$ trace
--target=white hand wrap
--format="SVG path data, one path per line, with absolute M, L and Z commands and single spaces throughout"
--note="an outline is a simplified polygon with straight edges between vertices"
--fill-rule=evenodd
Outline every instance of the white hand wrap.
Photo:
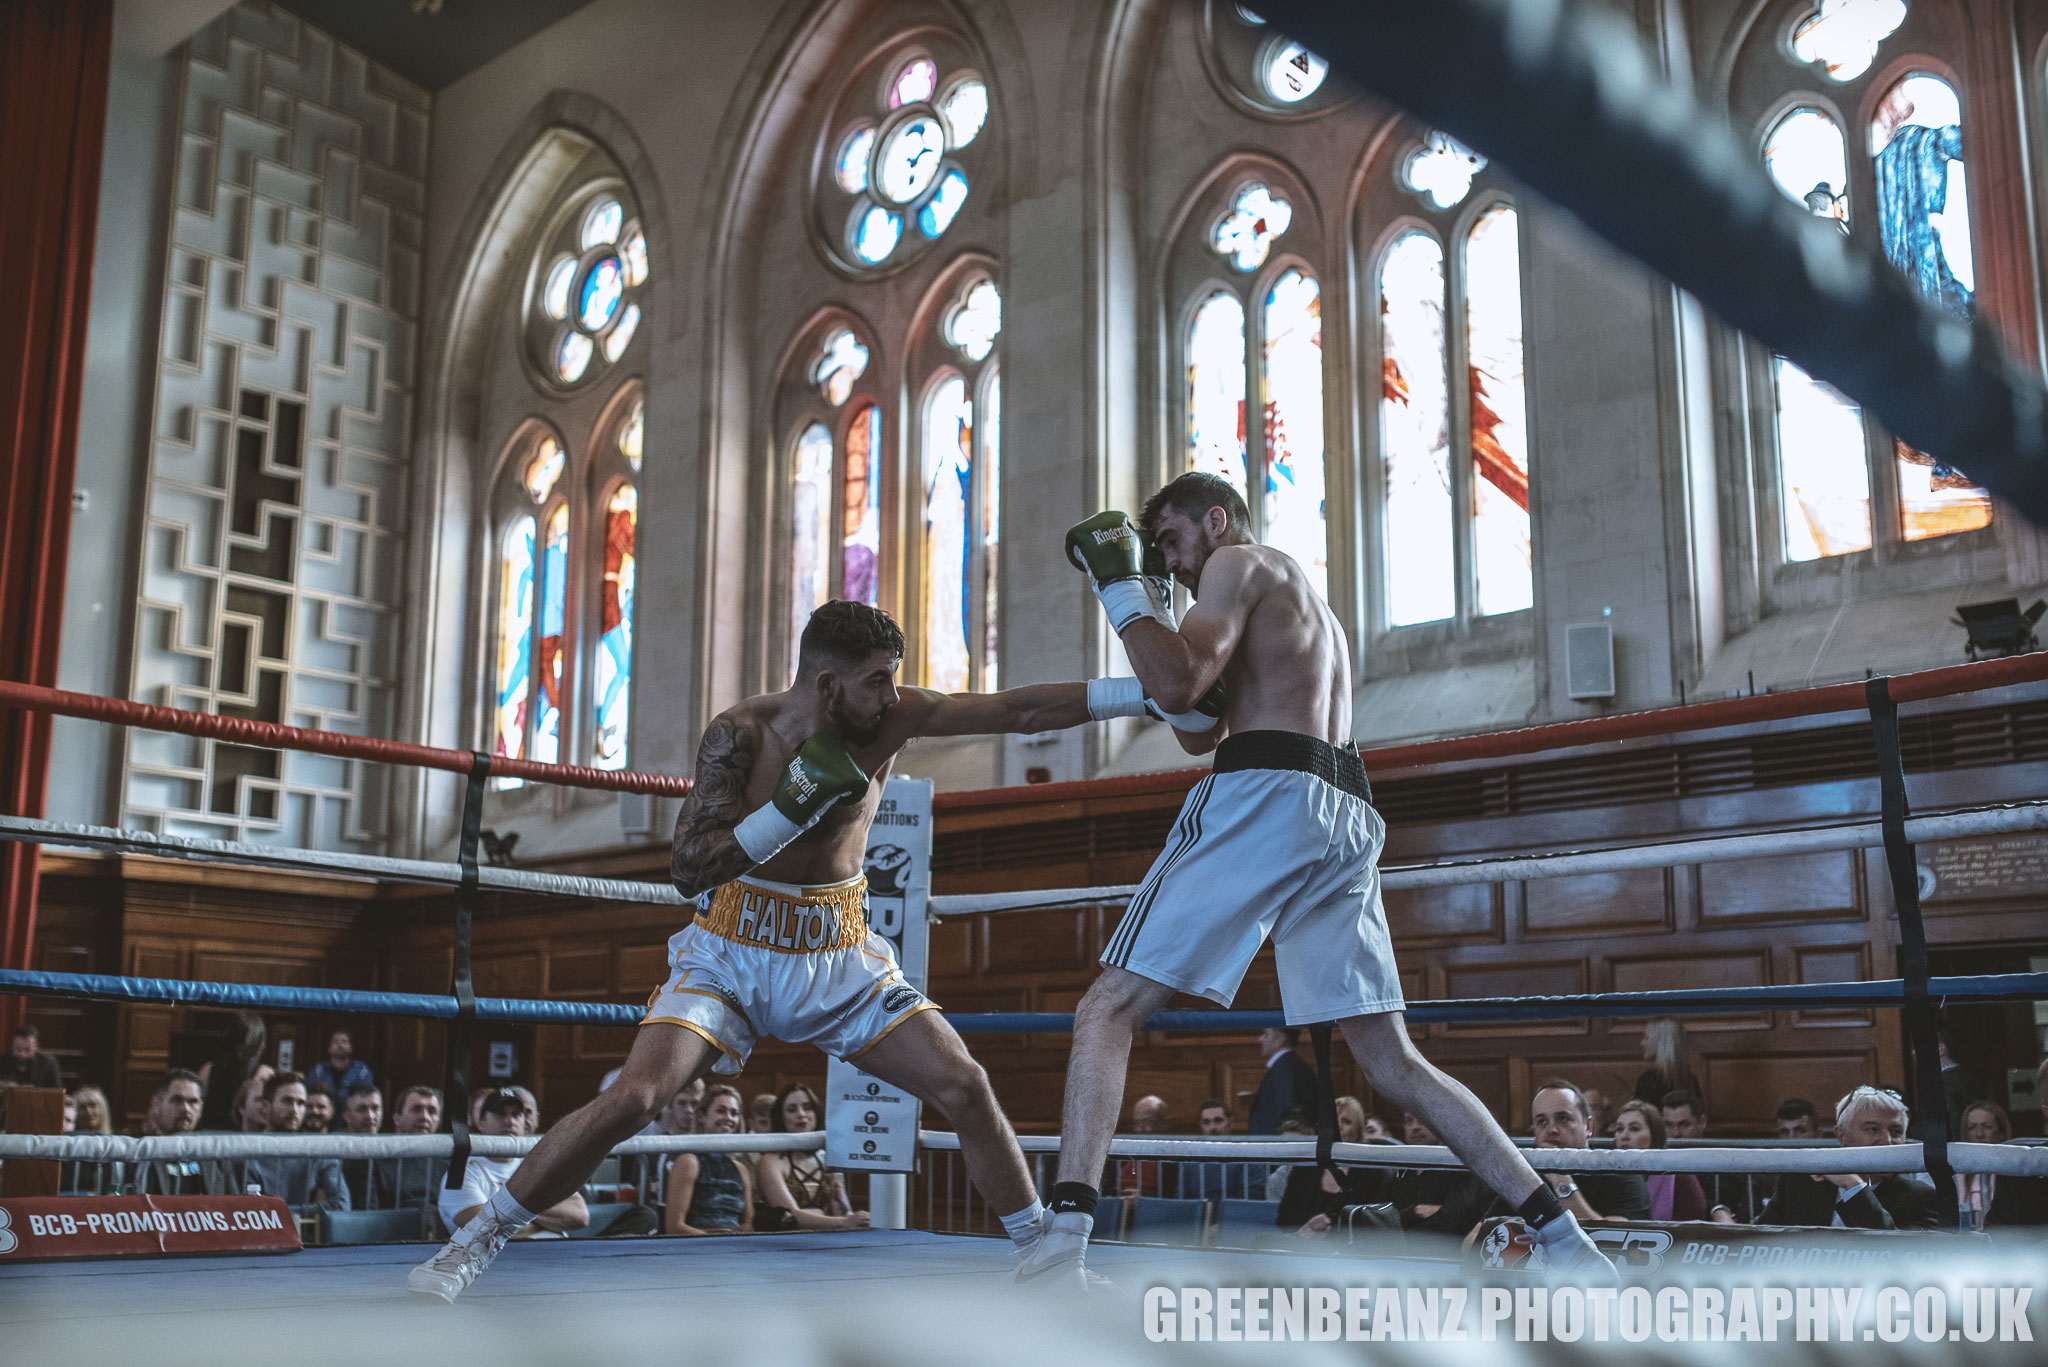
M 1177 624 L 1171 607 L 1170 590 L 1164 587 L 1165 582 L 1140 576 L 1094 583 L 1093 587 L 1114 631 L 1120 632 L 1132 622 L 1142 617 L 1156 621 L 1169 630 L 1177 630 Z
M 757 865 L 765 862 L 809 828 L 791 820 L 771 801 L 751 813 L 734 827 L 734 835 L 739 845 Z
M 1221 717 L 1208 714 L 1198 710 L 1181 713 L 1169 713 L 1160 708 L 1158 704 L 1149 699 L 1144 699 L 1143 706 L 1146 714 L 1166 722 L 1176 730 L 1191 733 L 1203 733 L 1213 729 L 1221 722 Z
M 1087 684 L 1087 707 L 1092 720 L 1105 720 L 1118 717 L 1134 717 L 1146 715 L 1147 707 L 1142 685 L 1136 677 L 1106 677 L 1089 680 Z

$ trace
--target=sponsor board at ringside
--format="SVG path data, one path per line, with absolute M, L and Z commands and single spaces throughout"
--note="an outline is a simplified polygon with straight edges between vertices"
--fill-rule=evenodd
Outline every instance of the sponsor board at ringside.
M 1892 1262 L 1912 1263 L 1932 1256 L 1983 1252 L 1984 1236 L 1931 1231 L 1868 1230 L 1848 1228 L 1727 1225 L 1713 1222 L 1642 1222 L 1604 1221 L 1586 1230 L 1624 1275 L 1643 1277 L 1680 1268 L 1755 1270 L 1849 1269 Z M 1467 1268 L 1489 1271 L 1540 1271 L 1543 1264 L 1523 1221 L 1513 1216 L 1487 1219 L 1467 1251 Z
M 293 1215 L 284 1201 L 272 1196 L 207 1196 L 48 1197 L 0 1199 L 0 1261 L 80 1257 L 109 1257 L 202 1253 L 299 1251 L 301 1243 Z

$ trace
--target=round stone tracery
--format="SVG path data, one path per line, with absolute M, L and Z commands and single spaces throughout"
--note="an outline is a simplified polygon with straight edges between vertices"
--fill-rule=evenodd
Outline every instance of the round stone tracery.
M 980 140 L 990 113 L 987 83 L 970 72 L 946 72 L 932 56 L 920 51 L 899 55 L 876 90 L 831 129 L 818 192 L 826 224 L 839 223 L 837 249 L 858 269 L 881 269 L 899 262 L 949 231 L 970 196 L 973 167 L 962 165 L 957 155 Z M 830 207 L 833 199 L 846 206 L 841 212 Z
M 534 362 L 552 384 L 566 388 L 585 384 L 621 360 L 632 343 L 643 315 L 638 295 L 650 274 L 645 233 L 620 195 L 600 192 L 564 218 L 541 249 L 533 273 L 534 284 L 527 311 L 527 331 Z

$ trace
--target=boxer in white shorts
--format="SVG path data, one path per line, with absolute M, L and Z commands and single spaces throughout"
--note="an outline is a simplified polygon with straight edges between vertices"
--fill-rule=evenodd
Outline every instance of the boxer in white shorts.
M 817 1045 L 939 1108 L 955 1125 L 969 1177 L 1021 1250 L 1041 1236 L 1043 1213 L 1017 1143 L 985 1075 L 940 1012 L 903 978 L 886 942 L 868 931 L 862 870 L 868 831 L 897 753 L 917 737 L 1040 732 L 1108 716 L 1160 711 L 1117 681 L 1039 685 L 993 693 L 948 695 L 895 685 L 905 638 L 886 612 L 838 600 L 814 612 L 802 636 L 796 678 L 789 690 L 745 700 L 715 718 L 699 744 L 694 786 L 679 815 L 670 871 L 677 888 L 700 901 L 701 917 L 671 940 L 670 976 L 654 997 L 615 1084 L 556 1124 L 485 1207 L 407 1278 L 410 1290 L 452 1302 L 533 1217 L 579 1189 L 614 1145 L 641 1131 L 679 1091 L 705 1072 L 737 1073 L 761 1035 Z M 1177 727 L 1214 728 L 1214 709 L 1164 718 Z
M 1077 1008 L 1064 1102 L 1059 1170 L 1042 1237 L 1026 1255 L 1019 1277 L 1086 1289 L 1085 1248 L 1123 1091 L 1133 1035 L 1178 990 L 1229 1005 L 1258 947 L 1272 935 L 1285 1020 L 1292 1024 L 1334 1019 L 1374 1088 L 1423 1120 L 1486 1182 L 1529 1220 L 1548 1264 L 1612 1278 L 1613 1269 L 1472 1093 L 1416 1053 L 1404 1024 L 1402 998 L 1379 894 L 1377 858 L 1386 836 L 1352 740 L 1351 683 L 1347 642 L 1334 616 L 1293 558 L 1255 541 L 1243 497 L 1217 476 L 1191 472 L 1149 499 L 1135 528 L 1121 512 L 1099 513 L 1068 532 L 1068 557 L 1088 575 L 1146 694 L 1169 713 L 1224 695 L 1221 727 L 1175 732 L 1189 753 L 1215 753 L 1214 771 L 1194 787 L 1162 852 L 1105 948 L 1102 973 Z M 1166 574 L 1197 597 L 1182 622 L 1164 612 Z

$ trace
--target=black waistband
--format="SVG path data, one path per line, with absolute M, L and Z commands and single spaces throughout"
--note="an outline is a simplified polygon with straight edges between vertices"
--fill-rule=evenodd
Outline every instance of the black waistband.
M 1284 770 L 1308 773 L 1370 803 L 1372 797 L 1370 784 L 1355 746 L 1349 742 L 1341 748 L 1316 737 L 1287 731 L 1267 730 L 1233 734 L 1222 741 L 1215 752 L 1213 772 L 1223 773 L 1253 770 Z

